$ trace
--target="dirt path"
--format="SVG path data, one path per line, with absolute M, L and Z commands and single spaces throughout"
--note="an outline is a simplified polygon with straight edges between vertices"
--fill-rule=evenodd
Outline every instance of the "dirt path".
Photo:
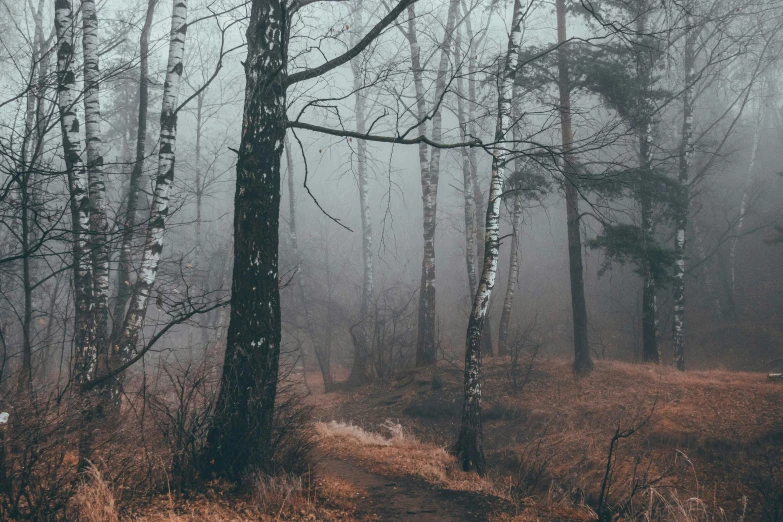
M 355 485 L 367 494 L 357 500 L 356 517 L 362 520 L 440 522 L 488 520 L 489 516 L 505 503 L 504 500 L 475 493 L 435 489 L 421 480 L 410 477 L 387 477 L 371 472 L 348 460 L 327 459 L 321 462 L 320 467 L 323 473 Z

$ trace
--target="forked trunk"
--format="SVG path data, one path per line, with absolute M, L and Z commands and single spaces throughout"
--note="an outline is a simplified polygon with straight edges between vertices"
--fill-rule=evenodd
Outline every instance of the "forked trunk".
M 178 98 L 183 70 L 183 60 L 185 40 L 187 28 L 187 0 L 174 0 L 173 6 L 169 49 L 160 120 L 160 142 L 157 172 L 146 237 L 142 254 L 141 269 L 133 288 L 133 292 L 120 337 L 112 346 L 111 362 L 110 366 L 115 369 L 129 361 L 134 351 L 141 332 L 161 260 L 166 220 L 169 210 L 169 201 L 174 178 Z M 119 405 L 122 377 L 121 373 L 112 380 L 111 393 L 111 401 L 115 408 Z
M 484 200 L 478 176 L 478 163 L 477 152 L 476 148 L 470 148 L 467 152 L 470 168 L 470 175 L 473 194 L 474 219 L 473 228 L 473 234 L 475 242 L 475 264 L 477 273 L 481 268 L 484 257 L 485 232 L 484 227 L 484 215 L 479 209 L 485 208 L 486 204 Z M 475 111 L 478 101 L 478 95 L 476 87 L 478 71 L 477 52 L 470 52 L 468 58 L 468 91 L 467 126 L 470 137 L 477 137 L 476 115 Z M 492 328 L 484 328 L 482 335 L 482 350 L 485 355 L 493 356 Z M 472 29 L 471 16 L 470 12 L 464 12 L 465 29 L 468 41 L 475 45 L 474 34 Z M 490 310 L 488 306 L 486 321 L 490 323 Z M 471 294 L 471 299 L 475 299 L 475 288 Z
M 147 10 L 144 24 L 141 31 L 140 42 L 140 52 L 138 100 L 138 117 L 135 123 L 136 132 L 135 157 L 131 171 L 125 205 L 125 215 L 120 227 L 122 231 L 119 257 L 117 269 L 116 292 L 116 300 L 113 307 L 113 315 L 114 321 L 111 334 L 111 342 L 115 344 L 122 334 L 123 322 L 126 312 L 127 305 L 132 293 L 131 273 L 132 269 L 131 264 L 137 216 L 139 192 L 146 154 L 147 116 L 149 97 L 149 36 L 152 26 L 154 11 L 158 0 L 148 0 Z M 108 367 L 108 360 L 101 364 Z

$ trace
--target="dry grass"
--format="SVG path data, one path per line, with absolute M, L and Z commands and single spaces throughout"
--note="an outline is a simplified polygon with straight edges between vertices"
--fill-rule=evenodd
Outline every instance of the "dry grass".
M 95 465 L 90 465 L 86 471 L 82 482 L 72 500 L 78 513 L 78 520 L 85 522 L 119 522 L 115 502 L 115 493 L 112 487 L 104 478 L 100 470 Z
M 377 472 L 390 475 L 407 475 L 419 477 L 436 486 L 469 491 L 494 491 L 491 483 L 480 478 L 473 474 L 465 473 L 458 469 L 455 459 L 444 448 L 422 443 L 400 424 L 387 420 L 378 426 L 387 431 L 388 437 L 378 433 L 370 432 L 352 424 L 333 421 L 326 423 L 320 422 L 315 425 L 321 439 L 320 444 L 321 449 L 334 456 L 360 461 L 365 466 Z
M 380 434 L 366 431 L 359 427 L 348 423 L 333 421 L 327 423 L 319 422 L 315 424 L 316 430 L 319 436 L 323 439 L 327 439 L 333 437 L 338 437 L 351 439 L 364 446 L 381 446 L 410 447 L 418 444 L 416 438 L 400 424 L 387 420 L 378 426 L 385 430 L 388 436 L 384 436 Z
M 165 496 L 158 497 L 138 511 L 123 518 L 123 522 L 252 522 L 299 521 L 350 522 L 354 520 L 352 514 L 355 508 L 351 498 L 355 496 L 354 492 L 340 484 L 319 480 L 317 484 L 311 484 L 308 478 L 289 476 L 272 477 L 258 476 L 255 480 L 251 495 L 237 498 L 224 484 L 215 483 L 212 489 L 205 494 L 187 499 L 175 499 Z
M 458 368 L 443 366 L 438 370 L 444 387 L 433 391 L 429 372 L 404 374 L 395 381 L 378 382 L 352 393 L 340 392 L 312 397 L 323 417 L 349 419 L 356 424 L 376 426 L 389 418 L 399 419 L 421 442 L 402 451 L 389 442 L 357 449 L 350 436 L 327 444 L 346 456 L 359 455 L 378 469 L 422 476 L 430 482 L 451 487 L 505 491 L 507 496 L 521 495 L 522 501 L 541 505 L 596 501 L 605 470 L 609 442 L 618 426 L 625 429 L 648 422 L 633 436 L 618 443 L 613 468 L 611 501 L 621 501 L 635 485 L 679 492 L 679 496 L 653 502 L 659 514 L 665 512 L 667 521 L 706 512 L 694 498 L 707 491 L 710 521 L 723 516 L 735 521 L 743 515 L 743 496 L 750 497 L 749 512 L 756 494 L 748 484 L 765 466 L 749 449 L 754 447 L 757 454 L 783 454 L 783 411 L 779 406 L 783 398 L 783 387 L 767 382 L 765 374 L 716 371 L 680 372 L 668 367 L 599 361 L 590 377 L 574 380 L 568 360 L 549 360 L 538 363 L 523 394 L 511 393 L 507 359 L 489 359 L 485 365 L 484 410 L 485 446 L 493 487 L 478 485 L 475 477 L 462 477 L 443 448 L 454 442 L 459 418 L 462 375 Z M 531 484 L 521 484 L 520 475 L 532 476 Z

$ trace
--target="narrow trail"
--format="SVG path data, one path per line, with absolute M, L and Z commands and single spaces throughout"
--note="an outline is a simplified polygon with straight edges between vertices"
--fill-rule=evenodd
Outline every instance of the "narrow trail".
M 489 516 L 505 503 L 502 499 L 471 492 L 435 489 L 420 479 L 409 477 L 388 477 L 372 472 L 349 460 L 339 460 L 331 458 L 321 462 L 322 473 L 352 484 L 363 491 L 362 497 L 357 499 L 355 516 L 361 520 L 395 521 L 399 520 L 429 522 L 475 521 L 488 520 Z

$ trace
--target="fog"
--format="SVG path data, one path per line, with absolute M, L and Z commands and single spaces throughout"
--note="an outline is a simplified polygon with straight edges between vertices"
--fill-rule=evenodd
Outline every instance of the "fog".
M 185 382 L 197 366 L 204 376 L 202 431 L 191 437 L 210 473 L 233 480 L 247 472 L 239 463 L 273 458 L 238 449 L 267 444 L 282 396 L 349 390 L 430 369 L 435 390 L 439 368 L 464 370 L 462 427 L 455 450 L 464 468 L 484 474 L 481 435 L 481 360 L 510 365 L 515 390 L 520 360 L 567 361 L 577 378 L 612 360 L 687 371 L 718 370 L 774 373 L 783 370 L 783 154 L 783 99 L 781 85 L 783 5 L 776 0 L 692 1 L 320 0 L 27 2 L 0 1 L 0 409 L 12 410 L 22 397 L 84 400 L 85 425 L 143 402 L 154 387 L 168 401 L 163 382 Z M 81 434 L 78 452 L 82 471 L 95 436 Z

